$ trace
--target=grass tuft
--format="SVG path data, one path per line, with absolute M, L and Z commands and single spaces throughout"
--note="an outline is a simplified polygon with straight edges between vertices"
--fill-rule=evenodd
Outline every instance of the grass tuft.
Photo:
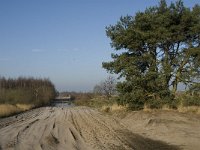
M 180 107 L 179 105 L 177 109 L 179 112 L 186 113 L 191 113 L 200 114 L 200 107 L 198 106 L 185 106 L 180 105 Z
M 151 109 L 149 105 L 145 104 L 144 105 L 143 111 L 147 112 L 151 112 L 153 109 Z
M 115 103 L 111 105 L 104 105 L 101 107 L 101 111 L 106 112 L 110 112 L 123 111 L 127 110 L 127 107 L 126 106 L 122 106 Z

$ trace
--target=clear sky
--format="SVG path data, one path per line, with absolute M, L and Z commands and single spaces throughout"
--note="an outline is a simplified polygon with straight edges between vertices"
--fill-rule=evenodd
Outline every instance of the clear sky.
M 87 91 L 91 90 L 95 84 L 106 78 L 108 75 L 105 70 L 101 67 L 102 62 L 111 60 L 110 55 L 113 51 L 110 46 L 110 42 L 105 33 L 105 27 L 111 24 L 115 24 L 119 20 L 120 16 L 133 15 L 138 11 L 142 11 L 147 7 L 158 4 L 158 0 L 74 0 L 0 0 L 0 75 L 7 77 L 29 76 L 38 77 L 49 77 L 59 91 Z M 185 5 L 190 7 L 199 2 L 199 0 L 184 0 Z

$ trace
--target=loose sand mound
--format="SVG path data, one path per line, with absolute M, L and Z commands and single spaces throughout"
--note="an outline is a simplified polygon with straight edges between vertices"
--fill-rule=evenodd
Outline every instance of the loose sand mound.
M 11 149 L 28 150 L 42 150 L 40 149 L 49 150 L 74 150 L 72 149 L 84 150 L 89 149 L 94 150 L 103 149 L 107 150 L 112 149 L 120 150 L 127 149 L 127 150 L 131 149 L 148 150 L 150 149 L 155 150 L 166 149 L 171 150 L 176 149 L 176 147 L 168 145 L 162 142 L 157 141 L 148 139 L 136 134 L 134 134 L 122 125 L 115 119 L 111 117 L 105 116 L 95 110 L 85 107 L 62 108 L 50 107 L 45 107 L 43 108 L 35 109 L 19 115 L 7 118 L 5 118 L 0 120 L 0 149 L 13 150 Z
M 143 136 L 156 140 L 160 140 L 174 145 L 178 145 L 180 148 L 188 150 L 200 150 L 200 116 L 192 114 L 187 114 L 179 113 L 175 111 L 159 111 L 149 112 L 137 111 L 139 112 L 134 112 L 128 113 L 128 115 L 121 120 L 126 127 L 134 133 L 137 133 Z

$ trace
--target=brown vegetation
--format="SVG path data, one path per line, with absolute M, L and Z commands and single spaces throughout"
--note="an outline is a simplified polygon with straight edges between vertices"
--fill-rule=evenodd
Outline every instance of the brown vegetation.
M 4 117 L 14 114 L 28 110 L 34 107 L 34 105 L 30 104 L 18 104 L 14 105 L 8 104 L 0 104 L 0 117 Z

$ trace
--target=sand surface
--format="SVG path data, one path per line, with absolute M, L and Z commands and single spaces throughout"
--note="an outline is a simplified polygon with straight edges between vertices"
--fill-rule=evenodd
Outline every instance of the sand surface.
M 34 109 L 30 111 L 11 117 L 0 119 L 0 149 L 7 150 L 14 150 L 12 149 L 21 150 L 74 150 L 97 150 L 101 149 L 106 150 L 122 150 L 124 149 L 129 150 L 133 149 L 144 150 L 163 150 L 161 149 L 170 150 L 177 149 L 176 147 L 167 144 L 156 140 L 152 140 L 143 136 L 141 136 L 132 132 L 121 122 L 122 120 L 115 119 L 112 116 L 104 115 L 96 110 L 86 107 L 74 107 L 70 108 L 52 107 L 44 107 L 42 108 Z
M 155 140 L 159 140 L 164 141 L 170 144 L 176 145 L 180 148 L 186 150 L 200 150 L 200 115 L 190 114 L 178 113 L 180 112 L 170 110 L 170 111 L 161 111 L 156 110 L 158 111 L 146 112 L 142 111 L 134 112 L 127 113 L 126 115 L 122 117 L 121 121 L 129 130 L 133 132 L 152 139 Z

